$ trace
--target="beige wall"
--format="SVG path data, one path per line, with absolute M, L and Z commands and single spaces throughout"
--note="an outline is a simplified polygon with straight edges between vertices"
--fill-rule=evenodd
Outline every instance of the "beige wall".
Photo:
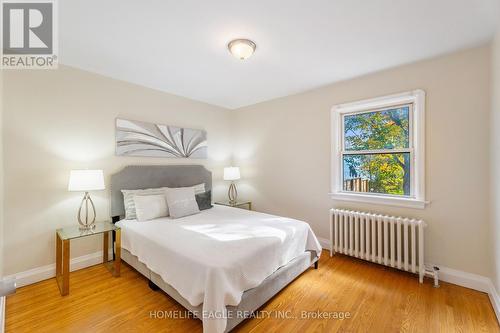
M 320 88 L 312 91 L 267 102 L 234 111 L 227 110 L 67 67 L 54 71 L 5 71 L 2 104 L 3 108 L 4 223 L 4 275 L 11 274 L 54 262 L 54 230 L 59 227 L 74 224 L 81 194 L 66 192 L 69 170 L 77 168 L 102 168 L 107 176 L 126 165 L 139 164 L 188 163 L 192 161 L 120 157 L 114 156 L 114 118 L 119 117 L 207 129 L 209 137 L 209 160 L 194 162 L 204 164 L 214 171 L 214 197 L 225 196 L 226 186 L 220 181 L 223 167 L 231 163 L 231 151 L 234 164 L 242 167 L 242 179 L 239 184 L 240 197 L 251 199 L 258 210 L 304 219 L 310 223 L 319 237 L 328 238 L 328 209 L 337 206 L 423 218 L 428 222 L 426 261 L 474 273 L 491 276 L 488 236 L 490 170 L 489 166 L 490 74 L 490 47 L 481 47 L 451 55 L 397 68 Z M 427 91 L 427 197 L 432 203 L 424 210 L 405 209 L 333 202 L 328 196 L 330 189 L 330 109 L 335 104 L 400 92 L 418 88 Z M 72 257 L 94 252 L 100 248 L 100 237 L 75 241 L 72 247 Z M 108 191 L 93 193 L 100 219 L 108 218 Z
M 491 164 L 492 200 L 491 204 L 492 216 L 492 230 L 491 234 L 492 238 L 493 268 L 494 266 L 493 278 L 497 291 L 500 291 L 500 132 L 499 128 L 500 124 L 500 26 L 492 45 L 492 85 L 491 89 L 492 95 L 492 109 L 491 132 L 491 151 L 492 157 Z
M 54 251 L 54 232 L 56 228 L 75 224 L 77 211 L 82 194 L 66 191 L 70 169 L 87 168 L 104 169 L 107 183 L 110 175 L 127 165 L 138 164 L 195 163 L 205 165 L 214 172 L 214 198 L 225 196 L 225 187 L 221 182 L 222 168 L 230 163 L 229 111 L 202 103 L 66 67 L 51 71 L 6 71 L 4 83 L 4 155 L 5 195 L 4 274 L 8 275 L 55 262 Z M 204 129 L 208 130 L 209 160 L 195 160 L 118 157 L 114 155 L 114 121 L 116 117 Z M 101 237 L 72 241 L 72 257 L 99 251 L 101 244 Z M 96 205 L 98 220 L 109 218 L 108 191 L 92 193 Z
M 429 224 L 426 233 L 426 261 L 440 265 L 491 277 L 488 241 L 489 213 L 489 142 L 490 84 L 490 48 L 486 46 L 381 72 L 328 86 L 308 92 L 271 101 L 240 109 L 234 115 L 234 163 L 242 167 L 242 180 L 239 187 L 241 196 L 253 200 L 257 210 L 290 216 L 308 221 L 319 237 L 328 238 L 328 210 L 332 207 L 341 207 L 422 218 Z M 423 210 L 334 202 L 327 196 L 330 189 L 330 108 L 336 104 L 401 92 L 420 88 L 427 92 L 426 146 L 426 192 L 431 204 Z

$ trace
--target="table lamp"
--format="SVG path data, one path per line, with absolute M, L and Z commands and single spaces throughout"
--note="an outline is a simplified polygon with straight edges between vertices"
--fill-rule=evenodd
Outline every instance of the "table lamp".
M 234 183 L 234 181 L 240 179 L 240 172 L 239 167 L 225 167 L 224 170 L 224 180 L 231 181 L 231 183 L 228 191 L 228 195 L 230 204 L 235 204 L 237 200 L 237 195 L 238 195 L 236 187 Z
M 86 230 L 93 229 L 95 226 L 96 213 L 94 204 L 90 196 L 89 191 L 105 190 L 103 171 L 101 170 L 72 170 L 70 173 L 68 191 L 78 191 L 85 192 L 77 215 L 81 230 Z M 89 204 L 92 209 L 92 218 L 89 217 Z M 85 212 L 84 219 L 82 219 L 82 208 L 85 207 Z

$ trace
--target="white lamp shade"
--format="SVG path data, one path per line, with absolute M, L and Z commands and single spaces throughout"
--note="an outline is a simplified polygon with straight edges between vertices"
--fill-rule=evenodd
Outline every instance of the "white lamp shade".
M 224 180 L 228 180 L 231 181 L 240 179 L 240 172 L 239 167 L 228 167 L 224 168 Z
M 68 191 L 85 191 L 105 190 L 103 171 L 101 170 L 72 170 L 70 173 L 70 177 L 68 187 Z

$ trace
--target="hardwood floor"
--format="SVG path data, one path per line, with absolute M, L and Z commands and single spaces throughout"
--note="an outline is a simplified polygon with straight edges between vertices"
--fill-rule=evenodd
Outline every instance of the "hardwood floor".
M 322 255 L 318 270 L 310 269 L 271 300 L 262 308 L 258 318 L 248 320 L 238 326 L 233 332 L 465 332 L 500 332 L 492 307 L 486 294 L 443 282 L 438 290 L 433 288 L 430 279 L 420 286 L 416 276 L 348 257 L 338 255 L 331 259 L 326 251 Z M 7 297 L 6 320 L 6 332 L 202 332 L 201 321 L 187 318 L 173 319 L 150 318 L 150 312 L 176 310 L 183 314 L 184 309 L 161 291 L 153 292 L 148 286 L 147 280 L 125 263 L 120 278 L 113 278 L 102 264 L 71 273 L 70 295 L 64 297 L 60 296 L 55 278 L 19 289 L 17 294 Z M 301 319 L 302 311 L 310 311 L 309 316 L 327 315 L 334 318 Z M 350 313 L 350 318 L 337 319 L 341 312 Z M 287 319 L 278 318 L 279 316 L 296 317 Z

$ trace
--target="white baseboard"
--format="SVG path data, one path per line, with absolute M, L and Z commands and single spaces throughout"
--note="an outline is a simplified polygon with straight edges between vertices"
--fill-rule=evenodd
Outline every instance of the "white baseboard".
M 0 333 L 4 333 L 5 325 L 5 297 L 0 297 Z
M 10 279 L 15 279 L 17 287 L 21 287 L 35 283 L 44 280 L 55 277 L 56 267 L 55 263 L 51 264 L 32 269 L 22 272 L 4 277 L 5 280 Z M 70 271 L 74 271 L 101 263 L 102 263 L 102 251 L 101 251 L 74 258 L 70 260 Z M 110 249 L 109 256 L 112 259 L 112 252 Z
M 490 279 L 483 276 L 470 273 L 449 268 L 437 265 L 428 264 L 429 267 L 438 266 L 440 270 L 439 271 L 439 278 L 440 280 L 454 284 L 468 288 L 488 293 L 490 292 L 490 286 L 492 283 Z
M 489 298 L 496 315 L 498 321 L 500 324 L 500 298 L 498 292 L 497 292 L 495 287 L 491 280 L 489 280 L 490 288 L 489 292 L 488 293 Z

